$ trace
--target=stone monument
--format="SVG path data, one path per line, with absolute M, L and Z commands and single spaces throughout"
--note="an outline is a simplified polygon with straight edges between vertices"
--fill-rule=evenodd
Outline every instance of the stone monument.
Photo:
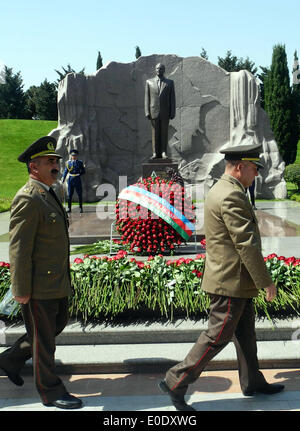
M 286 186 L 283 179 L 284 163 L 281 158 L 266 114 L 259 104 L 259 87 L 252 75 L 246 71 L 230 73 L 200 57 L 192 57 L 184 58 L 173 55 L 154 55 L 142 57 L 131 63 L 110 62 L 92 75 L 87 76 L 71 73 L 59 84 L 58 95 L 58 108 L 59 120 L 58 127 L 50 133 L 58 139 L 57 149 L 66 162 L 70 150 L 74 148 L 78 149 L 85 164 L 86 174 L 83 180 L 83 192 L 88 201 L 95 201 L 101 198 L 97 191 L 100 185 L 107 184 L 112 185 L 119 193 L 119 177 L 127 176 L 127 185 L 132 184 L 143 175 L 143 164 L 147 163 L 152 156 L 151 124 L 145 116 L 144 104 L 145 82 L 152 78 L 155 67 L 159 63 L 165 65 L 168 79 L 173 81 L 176 91 L 176 106 L 174 118 L 168 122 L 168 147 L 167 154 L 173 163 L 177 163 L 179 173 L 186 183 L 208 189 L 220 176 L 224 170 L 224 162 L 219 151 L 226 146 L 261 142 L 263 146 L 262 158 L 266 166 L 259 174 L 256 190 L 258 198 L 284 198 L 286 194 Z

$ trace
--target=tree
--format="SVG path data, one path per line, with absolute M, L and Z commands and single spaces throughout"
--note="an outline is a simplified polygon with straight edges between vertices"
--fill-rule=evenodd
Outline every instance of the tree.
M 233 56 L 230 50 L 228 50 L 225 57 L 224 58 L 218 57 L 218 65 L 222 68 L 228 72 L 237 71 L 237 66 L 238 58 L 235 56 Z
M 30 86 L 30 88 L 26 91 L 25 96 L 26 103 L 25 108 L 26 114 L 26 118 L 31 119 L 35 118 L 37 117 L 35 101 L 35 94 L 39 87 L 35 86 Z
M 5 83 L 0 85 L 0 118 L 12 118 L 17 119 L 24 118 L 25 114 L 25 99 L 23 89 L 23 83 L 20 72 L 14 74 L 12 68 L 5 66 L 4 69 L 4 73 Z
M 228 50 L 225 57 L 224 58 L 218 57 L 218 65 L 228 72 L 236 72 L 242 70 L 247 70 L 254 75 L 256 74 L 257 70 L 255 66 L 254 62 L 250 61 L 248 56 L 245 60 L 242 58 L 238 58 L 237 56 L 233 55 L 232 54 L 231 50 Z
M 257 71 L 257 69 L 254 62 L 250 61 L 249 57 L 246 57 L 246 59 L 240 58 L 238 62 L 238 66 L 239 70 L 247 70 L 254 75 L 256 75 Z
M 57 112 L 57 92 L 55 83 L 49 83 L 46 78 L 43 83 L 39 86 L 31 86 L 25 94 L 26 98 L 26 103 L 27 117 L 32 119 L 51 120 L 57 120 L 58 117 Z
M 57 92 L 55 83 L 49 83 L 46 78 L 42 84 L 37 88 L 34 94 L 34 99 L 36 114 L 39 119 L 48 120 L 57 120 L 58 116 L 57 111 Z
M 202 47 L 201 54 L 200 52 L 200 57 L 205 58 L 203 59 L 208 60 L 208 55 L 206 50 Z
M 293 99 L 291 93 L 290 82 L 285 45 L 278 44 L 273 47 L 272 62 L 270 69 L 264 79 L 264 93 L 265 109 L 269 117 L 272 130 L 278 145 L 279 151 L 285 163 L 288 164 L 294 163 L 297 152 L 297 148 L 298 134 L 293 113 Z
M 293 125 L 294 129 L 293 133 L 298 137 L 299 137 L 300 129 L 300 78 L 299 63 L 297 53 L 297 51 L 295 51 L 294 56 L 294 64 L 292 72 L 293 74 L 292 96 L 292 107 Z M 295 158 L 297 155 L 297 148 L 296 150 L 296 154 Z
M 261 73 L 257 74 L 257 76 L 261 82 L 260 83 L 260 104 L 263 109 L 264 109 L 265 105 L 264 98 L 264 82 L 267 76 L 270 71 L 271 70 L 267 67 L 260 66 L 260 67 L 262 71 Z
M 292 71 L 293 77 L 293 85 L 296 85 L 300 83 L 300 75 L 299 66 L 299 62 L 297 54 L 297 51 L 295 51 L 294 54 L 294 63 Z
M 3 68 L 0 63 L 0 84 L 4 84 L 5 82 L 5 68 L 3 64 Z
M 67 68 L 65 68 L 62 66 L 63 71 L 61 73 L 60 71 L 55 69 L 55 72 L 59 75 L 59 79 L 55 82 L 56 87 L 58 87 L 60 81 L 65 78 L 67 74 L 71 73 L 75 73 L 84 75 L 84 71 L 85 69 L 84 67 L 81 71 L 77 72 L 72 68 L 70 64 L 69 65 L 68 63 Z
M 137 60 L 142 54 L 141 53 L 141 52 L 140 48 L 138 47 L 140 46 L 136 46 L 135 56 Z
M 100 51 L 98 51 L 98 55 L 97 59 L 96 68 L 97 70 L 101 68 L 103 65 L 103 61 Z

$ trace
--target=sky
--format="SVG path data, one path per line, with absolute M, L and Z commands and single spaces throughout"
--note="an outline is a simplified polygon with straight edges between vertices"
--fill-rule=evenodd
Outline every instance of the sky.
M 32 85 L 39 85 L 46 79 L 52 83 L 58 79 L 55 69 L 61 70 L 69 64 L 77 72 L 84 68 L 86 74 L 95 74 L 98 51 L 100 51 L 104 64 L 113 61 L 128 63 L 135 61 L 135 47 L 139 45 L 142 55 L 163 54 L 174 54 L 182 57 L 199 56 L 203 47 L 207 52 L 209 61 L 217 65 L 219 57 L 225 57 L 229 49 L 236 57 L 248 58 L 257 66 L 271 66 L 273 47 L 277 44 L 285 45 L 290 72 L 293 66 L 295 49 L 300 54 L 300 0 L 146 0 L 79 0 L 0 0 L 0 71 L 4 64 L 13 69 L 13 73 L 21 72 L 25 91 Z

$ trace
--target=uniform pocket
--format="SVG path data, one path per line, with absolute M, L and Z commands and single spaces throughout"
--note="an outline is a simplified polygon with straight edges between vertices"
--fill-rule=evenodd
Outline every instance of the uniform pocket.
M 56 223 L 57 222 L 58 214 L 55 212 L 50 212 L 52 213 L 48 213 L 46 217 L 46 222 L 50 224 L 51 225 Z

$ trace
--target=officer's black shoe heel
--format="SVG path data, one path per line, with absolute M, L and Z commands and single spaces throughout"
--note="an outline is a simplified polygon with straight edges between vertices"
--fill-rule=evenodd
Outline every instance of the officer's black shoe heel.
M 165 381 L 166 380 L 162 380 L 158 385 L 161 391 L 166 393 L 170 396 L 172 403 L 177 410 L 182 411 L 196 411 L 193 407 L 185 403 L 184 397 L 182 397 L 176 394 L 172 391 L 170 390 Z
M 12 373 L 6 370 L 5 368 L 1 367 L 0 367 L 4 372 L 7 376 L 9 380 L 13 383 L 18 386 L 22 386 L 24 383 L 24 381 L 21 376 L 17 373 Z
M 284 389 L 284 385 L 280 384 L 267 384 L 259 388 L 257 388 L 253 390 L 247 390 L 243 391 L 243 395 L 246 396 L 252 396 L 259 393 L 264 394 L 271 395 L 280 392 Z

